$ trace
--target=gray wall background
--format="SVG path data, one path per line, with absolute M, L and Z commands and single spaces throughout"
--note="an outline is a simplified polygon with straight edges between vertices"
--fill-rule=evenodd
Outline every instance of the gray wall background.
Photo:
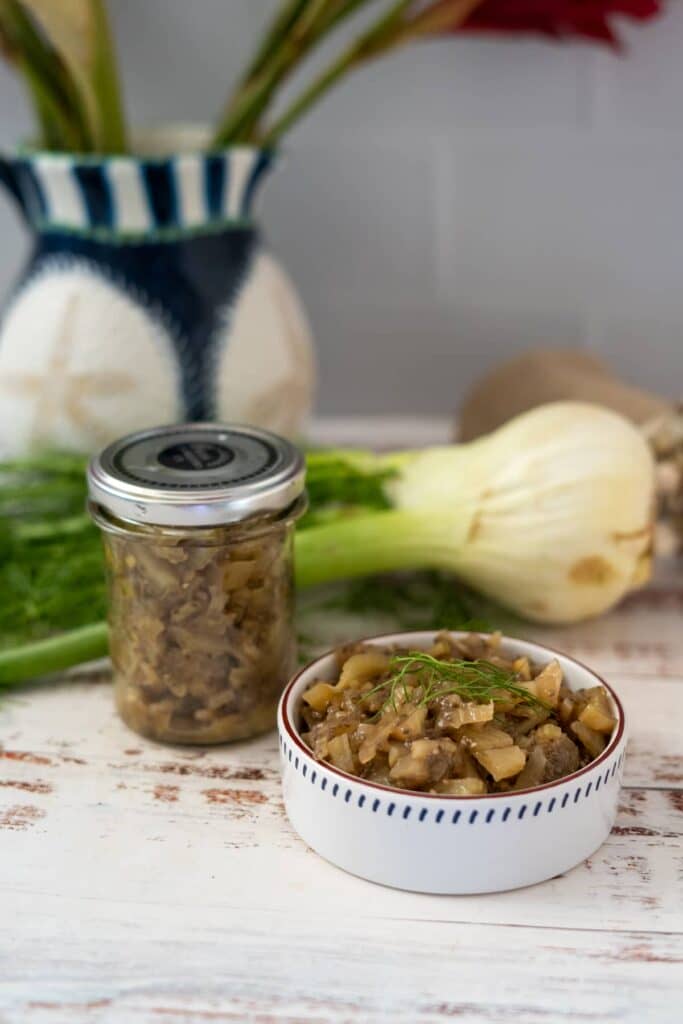
M 359 73 L 319 106 L 288 140 L 286 160 L 266 186 L 261 213 L 270 242 L 300 288 L 317 338 L 321 378 L 318 413 L 448 413 L 475 377 L 497 361 L 531 344 L 586 346 L 602 354 L 632 380 L 673 395 L 683 393 L 683 60 L 683 3 L 672 0 L 665 18 L 641 27 L 623 26 L 629 50 L 623 58 L 590 46 L 513 40 L 454 39 L 417 46 Z M 131 120 L 138 125 L 170 120 L 204 120 L 215 115 L 274 3 L 270 0 L 110 0 Z M 19 86 L 4 67 L 0 69 L 0 145 L 26 135 L 30 122 Z M 9 203 L 0 204 L 0 293 L 8 288 L 27 246 Z

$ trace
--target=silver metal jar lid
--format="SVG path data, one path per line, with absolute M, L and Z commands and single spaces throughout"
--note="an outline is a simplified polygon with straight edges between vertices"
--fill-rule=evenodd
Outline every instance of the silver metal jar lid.
M 92 459 L 88 471 L 90 501 L 118 518 L 131 522 L 177 527 L 210 526 L 234 523 L 259 513 L 282 511 L 292 504 L 304 490 L 305 466 L 301 453 L 289 442 L 270 432 L 253 427 L 207 423 L 195 423 L 151 429 L 132 434 L 113 443 Z

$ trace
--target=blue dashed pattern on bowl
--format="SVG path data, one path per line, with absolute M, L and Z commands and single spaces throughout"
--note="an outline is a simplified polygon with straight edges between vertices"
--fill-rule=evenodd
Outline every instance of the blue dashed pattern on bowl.
M 400 811 L 400 818 L 425 823 L 441 824 L 446 820 L 453 824 L 485 825 L 500 822 L 523 820 L 529 811 L 533 818 L 545 813 L 551 814 L 564 809 L 571 803 L 576 804 L 582 799 L 588 799 L 621 773 L 624 757 L 623 751 L 612 763 L 608 763 L 595 782 L 581 785 L 564 794 L 560 802 L 556 796 L 551 796 L 547 799 L 529 800 L 518 806 L 505 805 L 499 812 L 496 808 L 489 808 L 485 814 L 477 809 L 469 811 L 455 810 L 449 818 L 442 808 L 431 809 L 408 803 Z M 309 773 L 308 768 L 281 734 L 279 740 L 282 756 L 313 785 L 328 793 L 331 799 L 342 796 L 343 802 L 361 810 L 365 809 L 374 814 L 382 813 L 392 818 L 396 811 L 396 800 L 376 798 L 369 804 L 365 793 L 360 793 L 355 799 L 352 788 L 345 789 L 335 782 L 328 791 L 328 777 L 323 773 L 324 765 Z M 396 790 L 397 794 L 410 798 L 411 793 Z M 473 798 L 444 797 L 447 800 L 468 800 Z M 369 784 L 359 777 L 358 783 L 362 785 Z M 418 799 L 426 794 L 414 793 L 414 797 Z M 488 794 L 498 799 L 501 794 Z M 486 795 L 474 799 L 487 800 Z M 562 784 L 565 780 L 559 779 L 555 784 Z M 510 797 L 518 795 L 511 791 Z

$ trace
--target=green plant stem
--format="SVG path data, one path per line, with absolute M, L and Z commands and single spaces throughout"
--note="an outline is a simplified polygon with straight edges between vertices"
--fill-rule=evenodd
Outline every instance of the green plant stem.
M 275 90 L 287 73 L 292 60 L 290 51 L 283 46 L 279 53 L 263 73 L 238 93 L 212 141 L 212 148 L 220 148 L 240 142 L 248 142 L 252 140 L 255 127 L 262 113 L 266 108 Z
M 88 22 L 88 36 L 75 42 L 76 30 L 70 35 L 54 30 L 62 16 L 61 12 L 49 10 L 47 5 L 34 5 L 28 0 L 0 0 L 0 26 L 12 59 L 25 80 L 33 102 L 42 136 L 37 143 L 53 150 L 106 153 L 121 153 L 126 151 L 126 133 L 115 53 L 104 0 L 84 0 L 77 12 L 69 11 L 64 14 L 65 24 L 75 21 L 75 13 Z M 85 37 L 86 27 L 77 23 L 78 32 Z
M 396 41 L 397 45 L 423 37 L 441 34 L 447 31 L 452 31 L 464 23 L 472 11 L 481 4 L 483 0 L 438 0 L 433 5 L 419 12 L 407 22 L 402 32 L 398 34 Z
M 340 54 L 300 95 L 270 127 L 263 132 L 262 145 L 266 148 L 273 148 L 278 144 L 284 134 L 325 94 L 348 72 L 366 60 L 392 48 L 392 34 L 401 24 L 404 15 L 414 0 L 399 0 L 399 2 L 386 13 L 365 33 L 349 47 Z
M 328 12 L 332 5 L 330 0 L 309 0 L 308 6 L 302 13 L 296 27 L 296 32 L 300 37 L 315 36 L 328 20 Z
M 83 148 L 84 142 L 77 120 L 69 116 L 69 112 L 62 109 L 58 95 L 43 80 L 38 70 L 22 55 L 18 58 L 17 66 L 24 79 L 33 104 L 39 130 L 38 143 L 48 149 L 67 148 L 72 151 L 77 151 Z
M 296 582 L 299 587 L 378 573 L 414 569 L 447 569 L 455 567 L 459 550 L 456 536 L 452 546 L 449 541 L 451 533 L 457 534 L 450 519 L 444 523 L 438 516 L 392 509 L 338 520 L 302 531 L 295 537 L 296 567 Z
M 308 0 L 303 4 L 292 4 L 282 12 L 273 25 L 242 83 L 228 105 L 215 134 L 212 146 L 218 148 L 238 142 L 262 142 L 259 124 L 263 115 L 278 89 L 306 56 L 346 19 L 362 6 L 377 0 L 347 0 L 337 6 L 330 5 L 329 0 Z
M 314 103 L 332 88 L 355 63 L 347 51 L 334 61 L 323 74 L 317 77 L 314 81 L 271 127 L 265 130 L 262 140 L 263 148 L 273 148 L 277 146 L 286 132 L 303 116 Z
M 282 32 L 278 41 L 269 46 L 270 56 L 261 60 L 262 66 L 256 75 L 248 76 L 228 105 L 213 141 L 213 147 L 220 147 L 240 141 L 251 141 L 262 113 L 266 109 L 276 90 L 302 58 L 318 40 L 316 25 L 321 6 L 321 0 L 307 0 L 290 21 L 286 32 Z
M 0 0 L 0 27 L 18 71 L 23 77 L 33 105 L 41 134 L 36 141 L 47 148 L 81 151 L 91 148 L 92 143 L 83 106 L 73 81 L 62 60 L 53 48 L 36 29 L 34 24 L 16 0 Z
M 26 644 L 0 653 L 0 687 L 10 687 L 29 680 L 64 670 L 70 667 L 106 656 L 108 652 L 108 630 L 106 622 L 99 622 L 40 641 Z
M 362 7 L 378 1 L 376 0 L 345 0 L 340 7 L 329 12 L 325 24 L 326 31 L 337 26 L 340 22 L 344 20 L 354 13 Z
M 114 46 L 105 5 L 103 0 L 90 0 L 95 26 L 95 51 L 91 79 L 97 107 L 98 150 L 103 153 L 125 153 L 127 148 L 127 141 L 120 82 Z
M 265 34 L 254 56 L 245 71 L 240 82 L 240 86 L 244 87 L 253 79 L 262 72 L 277 51 L 288 34 L 295 24 L 302 11 L 307 5 L 310 0 L 285 0 L 284 4 L 280 7 Z

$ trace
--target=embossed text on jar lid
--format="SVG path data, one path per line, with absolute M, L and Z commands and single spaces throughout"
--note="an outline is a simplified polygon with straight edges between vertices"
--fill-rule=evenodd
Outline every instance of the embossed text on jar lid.
M 305 473 L 304 459 L 296 447 L 279 436 L 256 427 L 210 423 L 193 423 L 151 429 L 132 434 L 113 443 L 92 459 L 88 471 L 89 499 L 118 518 L 128 521 L 174 527 L 213 526 L 238 522 L 259 513 L 276 513 L 289 507 L 303 493 Z

